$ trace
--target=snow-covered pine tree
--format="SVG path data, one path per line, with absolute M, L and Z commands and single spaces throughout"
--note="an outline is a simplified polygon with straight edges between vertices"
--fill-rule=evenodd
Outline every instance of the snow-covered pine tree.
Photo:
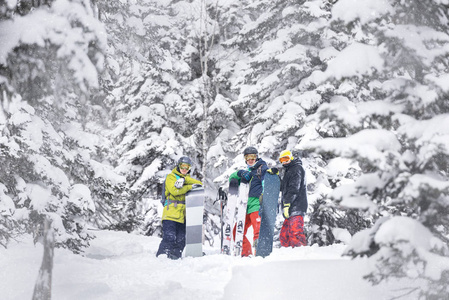
M 113 186 L 121 179 L 114 176 L 109 167 L 96 159 L 105 157 L 98 146 L 103 140 L 97 133 L 99 124 L 86 118 L 102 113 L 102 108 L 94 105 L 89 93 L 98 86 L 98 72 L 103 66 L 103 51 L 106 43 L 102 25 L 94 18 L 89 1 L 49 1 L 44 5 L 23 10 L 22 4 L 9 1 L 0 25 L 8 42 L 0 45 L 0 57 L 2 108 L 1 120 L 2 140 L 1 173 L 2 203 L 6 203 L 10 217 L 20 226 L 9 227 L 7 222 L 2 224 L 14 233 L 21 229 L 38 233 L 46 216 L 52 220 L 56 245 L 65 247 L 80 253 L 91 237 L 86 228 L 89 219 L 95 212 L 95 201 L 113 193 Z M 87 185 L 96 187 L 90 190 Z M 19 14 L 12 13 L 19 10 Z
M 229 78 L 230 83 L 238 98 L 231 106 L 237 111 L 239 117 L 244 123 L 249 124 L 238 136 L 238 148 L 248 144 L 259 145 L 260 151 L 273 159 L 279 151 L 294 145 L 297 139 L 296 134 L 299 129 L 303 127 L 305 116 L 317 106 L 321 99 L 316 93 L 309 93 L 300 86 L 302 80 L 310 74 L 313 70 L 323 68 L 322 63 L 319 58 L 319 50 L 324 47 L 325 39 L 322 24 L 330 14 L 325 8 L 321 8 L 317 2 L 307 2 L 295 3 L 287 1 L 276 1 L 268 3 L 260 1 L 245 8 L 247 23 L 235 36 L 225 44 L 240 49 L 240 56 L 235 56 L 239 64 L 236 74 Z
M 157 188 L 165 174 L 155 174 L 173 164 L 174 160 L 171 156 L 178 145 L 174 137 L 175 133 L 173 129 L 167 126 L 167 117 L 163 101 L 172 80 L 171 76 L 164 71 L 166 65 L 171 65 L 168 38 L 163 39 L 166 35 L 158 36 L 158 32 L 166 33 L 171 24 L 167 8 L 155 3 L 140 4 L 135 1 L 124 3 L 117 1 L 111 1 L 100 6 L 111 44 L 107 57 L 111 81 L 111 88 L 106 101 L 112 108 L 112 127 L 111 138 L 114 142 L 114 158 L 116 171 L 126 177 L 126 184 L 119 213 L 121 218 L 114 228 L 130 231 L 138 229 L 151 233 L 160 231 L 160 221 L 155 223 L 152 219 L 157 209 L 158 201 L 147 201 L 157 199 Z M 153 225 L 147 229 L 143 223 L 147 214 L 150 219 L 145 222 Z
M 330 245 L 335 243 L 335 237 L 332 231 L 332 228 L 336 227 L 336 211 L 335 207 L 332 202 L 330 203 L 326 203 L 326 199 L 318 199 L 313 203 L 312 208 L 313 212 L 309 218 L 309 222 L 305 224 L 307 235 L 307 244 L 310 245 L 318 244 L 320 246 Z
M 306 79 L 316 70 L 322 70 L 336 50 L 334 33 L 328 30 L 331 4 L 327 1 L 269 1 L 248 2 L 240 1 L 241 7 L 230 6 L 230 11 L 235 11 L 239 18 L 234 21 L 236 25 L 228 27 L 236 33 L 229 35 L 221 34 L 229 38 L 222 43 L 224 50 L 223 56 L 227 57 L 218 75 L 227 85 L 229 98 L 233 99 L 231 106 L 237 115 L 238 125 L 242 129 L 232 138 L 228 152 L 235 157 L 240 153 L 246 145 L 255 145 L 271 166 L 277 165 L 278 153 L 287 148 L 293 150 L 301 150 L 301 143 L 318 137 L 315 127 L 316 121 L 313 117 L 321 103 L 329 100 L 329 87 L 310 84 Z M 306 169 L 311 204 L 324 193 L 330 190 L 321 157 L 312 153 L 297 154 L 303 156 Z M 242 160 L 236 160 L 231 170 L 242 167 Z M 216 180 L 225 180 L 226 173 Z
M 130 58 L 129 64 L 125 59 L 116 63 L 121 66 L 116 87 L 107 98 L 114 108 L 115 128 L 113 135 L 116 142 L 117 164 L 116 170 L 126 176 L 130 193 L 126 201 L 130 218 L 137 218 L 148 212 L 152 217 L 159 202 L 154 200 L 158 197 L 156 192 L 165 176 L 174 166 L 180 155 L 189 155 L 194 161 L 193 176 L 204 180 L 211 194 L 215 195 L 213 179 L 218 173 L 218 168 L 226 168 L 227 159 L 222 148 L 221 141 L 232 134 L 232 128 L 229 124 L 235 116 L 229 105 L 230 100 L 220 93 L 214 78 L 215 42 L 219 27 L 212 18 L 217 16 L 217 5 L 207 5 L 202 1 L 172 3 L 168 7 L 155 3 L 139 4 L 130 2 L 127 12 L 122 17 L 122 30 L 111 32 L 112 40 L 118 40 L 123 31 L 130 32 L 127 42 L 139 51 Z M 148 219 L 143 224 L 141 220 L 131 221 L 140 227 L 158 223 Z M 212 201 L 206 201 L 207 210 L 212 209 Z M 136 28 L 128 28 L 129 24 L 133 24 Z
M 213 243 L 212 232 L 218 229 L 218 219 L 211 216 L 220 214 L 214 198 L 220 185 L 228 186 L 221 180 L 214 180 L 220 175 L 227 170 L 232 163 L 230 159 L 234 158 L 232 146 L 228 143 L 233 135 L 240 129 L 236 123 L 236 115 L 230 107 L 233 95 L 229 90 L 228 82 L 220 73 L 221 68 L 227 66 L 228 58 L 222 44 L 227 42 L 223 37 L 223 33 L 231 34 L 237 25 L 234 19 L 227 19 L 229 11 L 244 5 L 238 1 L 228 2 L 214 1 L 210 3 L 203 1 L 192 2 L 192 11 L 184 16 L 188 19 L 196 21 L 199 10 L 201 18 L 193 23 L 190 33 L 191 38 L 187 42 L 196 50 L 192 54 L 193 59 L 190 63 L 195 70 L 197 75 L 192 78 L 191 87 L 187 86 L 188 93 L 184 93 L 183 101 L 192 96 L 192 102 L 197 103 L 199 97 L 202 107 L 202 111 L 191 125 L 197 128 L 190 138 L 194 144 L 194 149 L 201 149 L 201 153 L 198 153 L 198 160 L 202 168 L 203 181 L 207 188 L 208 196 L 205 204 L 207 228 L 211 228 L 207 235 L 209 242 Z M 192 90 L 196 94 L 191 94 Z
M 330 60 L 325 71 L 315 73 L 313 82 L 318 86 L 333 83 L 334 95 L 328 104 L 319 106 L 319 131 L 329 133 L 328 137 L 319 142 L 313 142 L 308 145 L 322 154 L 347 158 L 358 163 L 362 174 L 352 183 L 339 185 L 331 194 L 332 198 L 340 200 L 342 205 L 364 209 L 384 216 L 371 228 L 356 234 L 348 254 L 355 256 L 367 255 L 378 264 L 367 277 L 373 284 L 389 278 L 409 278 L 422 283 L 404 290 L 404 294 L 414 294 L 423 299 L 443 299 L 448 292 L 449 254 L 447 234 L 449 198 L 447 161 L 449 157 L 448 134 L 449 114 L 447 98 L 449 90 L 447 70 L 449 36 L 447 4 L 437 1 L 343 1 L 337 1 L 332 10 L 332 29 L 339 35 L 354 36 L 342 44 L 338 54 Z

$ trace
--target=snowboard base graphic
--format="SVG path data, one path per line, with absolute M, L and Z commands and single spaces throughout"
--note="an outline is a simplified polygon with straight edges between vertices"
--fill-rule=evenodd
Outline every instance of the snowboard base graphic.
M 260 256 L 265 257 L 272 253 L 273 243 L 274 228 L 277 214 L 279 193 L 280 193 L 280 179 L 278 175 L 274 175 L 266 173 L 264 177 L 264 192 L 260 210 L 259 213 L 261 218 L 261 222 L 258 242 L 256 250 L 256 256 Z
M 241 182 L 239 188 L 238 195 L 239 201 L 238 199 L 236 222 L 236 232 L 235 236 L 234 255 L 237 256 L 241 256 L 243 247 L 244 230 L 245 226 L 246 215 L 248 198 L 250 185 L 246 183 Z
M 201 257 L 203 254 L 202 248 L 203 236 L 203 213 L 204 201 L 205 195 L 203 187 L 193 189 L 186 193 L 186 238 L 185 257 Z
M 225 210 L 224 219 L 223 221 L 224 231 L 222 250 L 222 254 L 231 255 L 231 251 L 233 248 L 232 230 L 234 225 L 235 212 L 238 200 L 238 194 L 239 184 L 237 179 L 232 179 L 229 184 L 229 194 L 228 199 Z

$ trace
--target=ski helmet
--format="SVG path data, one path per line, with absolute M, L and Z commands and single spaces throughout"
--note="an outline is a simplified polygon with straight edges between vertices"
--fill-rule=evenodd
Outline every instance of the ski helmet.
M 192 162 L 190 158 L 186 156 L 182 156 L 184 157 L 181 157 L 178 161 L 177 165 L 180 165 L 182 163 L 186 163 L 190 165 L 192 165 Z
M 287 150 L 285 150 L 281 152 L 278 159 L 280 160 L 280 159 L 284 157 L 288 157 L 291 161 L 292 160 L 294 159 L 292 155 L 291 151 Z
M 249 147 L 247 147 L 244 151 L 244 153 L 243 151 L 244 156 L 248 154 L 254 154 L 258 155 L 258 152 L 256 148 L 251 146 Z

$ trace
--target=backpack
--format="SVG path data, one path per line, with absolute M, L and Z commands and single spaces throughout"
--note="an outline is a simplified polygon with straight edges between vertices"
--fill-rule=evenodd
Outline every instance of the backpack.
M 162 206 L 166 206 L 166 199 L 167 201 L 165 194 L 165 185 L 168 174 L 167 174 L 162 184 L 161 198 L 160 201 L 162 205 Z M 176 174 L 175 175 L 177 180 L 180 179 L 180 176 Z

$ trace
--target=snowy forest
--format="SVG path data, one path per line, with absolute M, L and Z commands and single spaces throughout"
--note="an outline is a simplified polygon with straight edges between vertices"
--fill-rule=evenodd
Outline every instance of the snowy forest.
M 24 234 L 42 235 L 45 219 L 51 223 L 56 246 L 81 254 L 95 236 L 88 228 L 124 231 L 149 236 L 161 236 L 161 222 L 158 209 L 162 183 L 181 155 L 189 156 L 194 163 L 193 176 L 205 184 L 207 195 L 204 218 L 206 243 L 219 248 L 220 204 L 217 200 L 218 188 L 227 189 L 229 174 L 246 166 L 242 154 L 245 147 L 254 146 L 270 167 L 281 167 L 277 159 L 282 150 L 289 149 L 303 160 L 307 176 L 309 209 L 305 224 L 309 245 L 325 246 L 351 240 L 345 254 L 352 257 L 369 257 L 374 267 L 366 279 L 373 284 L 392 278 L 404 277 L 423 282 L 418 292 L 423 299 L 444 299 L 449 290 L 449 0 L 51 0 L 0 0 L 0 244 L 6 249 L 11 241 Z

